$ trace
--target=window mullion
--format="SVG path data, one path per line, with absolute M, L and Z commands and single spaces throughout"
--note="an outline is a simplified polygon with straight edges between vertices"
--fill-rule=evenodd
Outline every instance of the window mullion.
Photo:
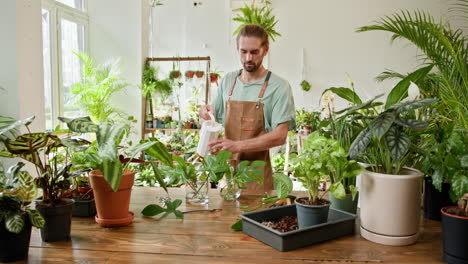
M 59 54 L 60 54 L 59 49 L 61 43 L 60 38 L 60 30 L 58 20 L 58 12 L 57 8 L 52 8 L 51 11 L 51 54 L 52 86 L 52 126 L 54 129 L 57 124 L 58 117 L 63 113 L 62 106 L 61 91 L 61 78 Z

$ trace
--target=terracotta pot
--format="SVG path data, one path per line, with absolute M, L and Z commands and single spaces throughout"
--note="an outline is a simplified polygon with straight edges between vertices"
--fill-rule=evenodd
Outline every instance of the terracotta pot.
M 95 170 L 90 172 L 90 180 L 94 193 L 96 204 L 97 214 L 95 219 L 98 224 L 105 227 L 124 226 L 131 224 L 135 215 L 131 212 L 129 212 L 129 208 L 132 186 L 133 186 L 135 173 L 131 169 L 126 169 L 123 175 L 119 186 L 118 191 L 114 192 L 111 187 L 104 178 L 100 170 Z
M 415 243 L 419 235 L 421 195 L 422 179 L 423 175 L 420 171 L 409 168 L 403 168 L 400 175 L 392 175 L 373 172 L 366 169 L 361 173 L 361 188 L 360 192 L 361 198 L 360 211 L 361 235 L 368 240 L 385 245 L 401 246 Z
M 193 78 L 195 73 L 196 72 L 191 71 L 187 71 L 186 73 L 185 71 L 185 76 L 188 78 Z
M 196 78 L 202 78 L 204 76 L 204 72 L 202 71 L 198 71 L 194 74 L 198 77 Z
M 210 74 L 210 82 L 213 83 L 217 82 L 219 77 L 217 74 Z

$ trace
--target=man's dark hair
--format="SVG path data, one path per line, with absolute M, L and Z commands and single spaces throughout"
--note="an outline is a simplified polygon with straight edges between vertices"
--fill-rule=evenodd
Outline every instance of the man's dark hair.
M 239 48 L 239 40 L 241 36 L 244 37 L 256 37 L 262 40 L 261 46 L 269 46 L 269 40 L 268 35 L 264 28 L 256 24 L 247 24 L 240 30 L 237 36 L 237 48 Z

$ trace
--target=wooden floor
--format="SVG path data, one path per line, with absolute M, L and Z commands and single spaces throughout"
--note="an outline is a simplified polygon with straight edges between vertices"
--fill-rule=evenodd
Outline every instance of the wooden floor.
M 93 218 L 74 218 L 72 224 L 71 241 L 50 243 L 41 242 L 39 231 L 35 228 L 32 235 L 28 260 L 22 263 L 186 263 L 253 263 L 268 263 L 273 264 L 286 263 L 441 263 L 442 257 L 441 222 L 421 219 L 421 234 L 416 244 L 404 247 L 395 247 L 376 244 L 361 238 L 359 234 L 344 237 L 288 252 L 280 252 L 240 232 L 234 232 L 230 228 L 242 211 L 239 206 L 254 206 L 259 204 L 259 199 L 254 197 L 243 198 L 236 202 L 223 202 L 219 197 L 216 190 L 211 190 L 209 206 L 186 206 L 184 201 L 181 211 L 200 208 L 222 208 L 222 212 L 216 213 L 205 212 L 186 214 L 184 220 L 177 219 L 173 216 L 159 221 L 153 218 L 142 217 L 141 211 L 148 203 L 155 203 L 157 198 L 163 194 L 158 188 L 135 187 L 132 194 L 131 210 L 135 213 L 135 219 L 132 225 L 120 228 L 103 228 L 94 223 Z M 185 189 L 170 189 L 172 199 L 184 197 Z

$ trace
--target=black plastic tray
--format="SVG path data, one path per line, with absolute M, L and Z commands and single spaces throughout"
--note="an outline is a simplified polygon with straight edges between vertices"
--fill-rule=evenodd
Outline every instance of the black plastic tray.
M 261 224 L 264 221 L 277 221 L 283 216 L 296 216 L 296 209 L 295 205 L 290 205 L 241 214 L 244 233 L 255 238 L 272 247 L 280 251 L 287 251 L 307 246 L 316 243 L 336 238 L 342 236 L 354 233 L 356 215 L 343 211 L 330 208 L 329 213 L 328 221 L 325 223 L 287 232 L 280 232 L 271 228 Z

